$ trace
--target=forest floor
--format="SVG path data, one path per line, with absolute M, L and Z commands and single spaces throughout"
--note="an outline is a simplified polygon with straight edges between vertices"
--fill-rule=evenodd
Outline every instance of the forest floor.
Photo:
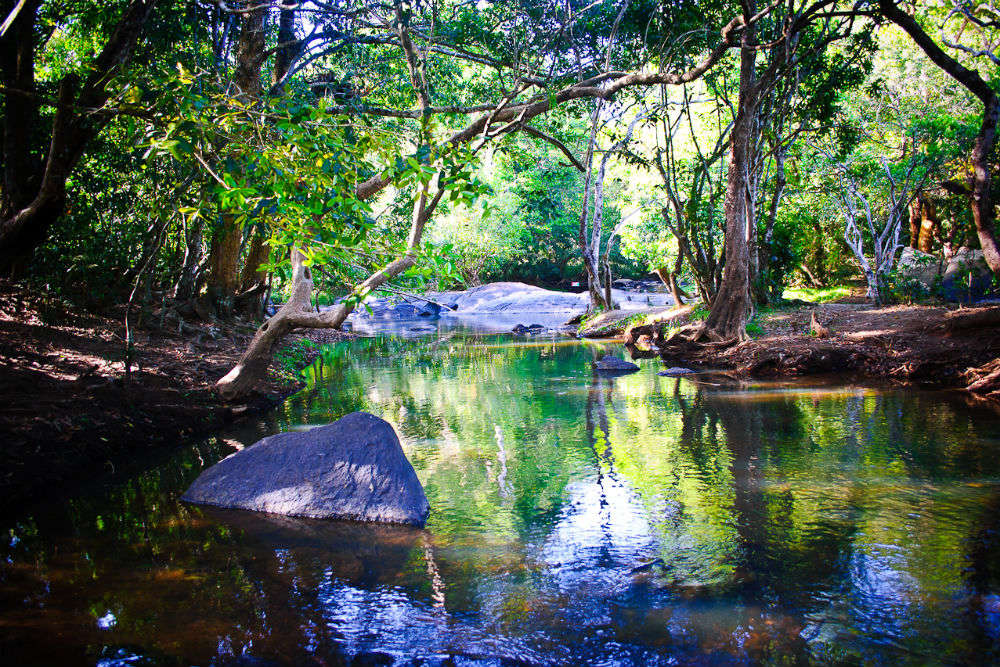
M 817 375 L 838 373 L 935 387 L 969 389 L 977 395 L 999 400 L 997 374 L 1000 355 L 1000 307 L 962 308 L 928 305 L 873 306 L 856 297 L 848 297 L 833 303 L 795 305 L 759 314 L 751 325 L 752 339 L 735 346 L 666 346 L 661 354 L 668 363 L 679 365 L 691 363 L 731 370 L 739 374 L 756 377 Z M 810 331 L 813 312 L 820 325 L 829 331 L 821 338 Z
M 96 315 L 4 283 L 0 283 L 0 470 L 0 496 L 5 500 L 0 512 L 9 511 L 64 484 L 83 479 L 101 471 L 114 471 L 115 462 L 156 451 L 273 407 L 301 386 L 295 371 L 311 362 L 317 349 L 301 335 L 291 335 L 273 363 L 267 380 L 251 398 L 235 403 L 224 401 L 213 389 L 213 383 L 234 365 L 256 328 L 251 323 L 212 324 L 184 323 L 184 333 L 156 328 L 142 328 L 135 332 L 135 360 L 130 383 L 124 383 L 124 331 L 120 313 Z M 338 331 L 315 331 L 308 334 L 312 342 L 329 342 L 351 336 Z

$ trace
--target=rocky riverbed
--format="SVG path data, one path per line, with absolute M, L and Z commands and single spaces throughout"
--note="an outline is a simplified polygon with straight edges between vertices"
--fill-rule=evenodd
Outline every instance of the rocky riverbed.
M 429 327 L 431 321 L 437 320 L 484 333 L 500 333 L 512 331 L 519 326 L 528 327 L 539 324 L 543 330 L 560 329 L 570 321 L 586 313 L 589 301 L 588 292 L 562 292 L 515 282 L 497 282 L 473 287 L 463 291 L 430 292 L 420 296 L 399 295 L 377 298 L 369 297 L 348 320 L 352 331 L 363 332 L 393 330 L 393 333 L 419 333 Z M 611 291 L 621 311 L 638 313 L 654 308 L 668 308 L 674 303 L 671 296 L 654 283 L 631 281 Z

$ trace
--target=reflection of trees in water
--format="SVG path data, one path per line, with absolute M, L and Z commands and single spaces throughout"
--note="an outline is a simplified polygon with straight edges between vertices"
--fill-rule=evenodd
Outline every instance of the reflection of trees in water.
M 608 406 L 611 402 L 614 378 L 602 374 L 596 370 L 592 370 L 590 382 L 587 393 L 585 413 L 586 440 L 595 457 L 595 465 L 600 483 L 606 466 L 609 473 L 613 471 L 613 450 L 609 439 L 610 435 L 608 413 Z
M 586 440 L 594 456 L 594 466 L 599 495 L 601 538 L 598 557 L 593 564 L 600 567 L 607 567 L 615 564 L 613 555 L 614 543 L 606 484 L 614 484 L 614 467 L 613 448 L 610 438 L 608 407 L 611 402 L 614 378 L 601 374 L 597 369 L 592 369 L 585 410 Z
M 527 631 L 575 633 L 537 611 L 555 600 L 552 567 L 539 565 L 533 550 L 571 513 L 568 484 L 582 475 L 600 487 L 587 501 L 601 506 L 600 521 L 561 582 L 635 577 L 626 592 L 572 599 L 595 618 L 609 613 L 621 627 L 620 642 L 679 643 L 666 629 L 682 627 L 696 651 L 716 649 L 755 660 L 816 657 L 804 643 L 836 626 L 856 635 L 857 655 L 877 661 L 901 656 L 891 645 L 938 641 L 941 658 L 963 662 L 995 657 L 1000 600 L 1000 497 L 994 484 L 1000 469 L 994 416 L 956 409 L 939 396 L 844 389 L 827 393 L 758 388 L 751 395 L 736 388 L 639 375 L 614 378 L 581 374 L 588 353 L 582 349 L 506 347 L 486 341 L 479 347 L 416 349 L 383 340 L 328 356 L 314 369 L 316 384 L 276 414 L 287 424 L 324 420 L 336 410 L 369 409 L 397 420 L 403 435 L 432 442 L 412 450 L 436 512 L 444 513 L 436 539 L 388 547 L 373 551 L 352 547 L 345 536 L 298 537 L 224 521 L 206 520 L 174 500 L 200 468 L 228 452 L 217 444 L 188 449 L 175 462 L 140 475 L 105 499 L 79 499 L 14 527 L 20 544 L 4 547 L 15 565 L 1 565 L 0 607 L 21 610 L 36 626 L 37 645 L 58 621 L 45 610 L 59 610 L 79 628 L 62 637 L 66 652 L 88 646 L 135 644 L 205 663 L 226 644 L 235 655 L 250 646 L 253 654 L 293 662 L 317 653 L 335 662 L 369 635 L 390 632 L 400 620 L 429 621 L 409 639 L 435 641 L 458 619 L 481 617 Z M 623 486 L 654 528 L 635 552 L 620 548 Z M 627 575 L 630 553 L 658 555 L 670 569 Z M 95 617 L 113 611 L 116 627 L 99 631 Z M 452 438 L 455 450 L 442 455 L 437 439 Z M 443 603 L 446 580 L 449 617 L 431 607 Z M 478 542 L 487 533 L 495 546 Z

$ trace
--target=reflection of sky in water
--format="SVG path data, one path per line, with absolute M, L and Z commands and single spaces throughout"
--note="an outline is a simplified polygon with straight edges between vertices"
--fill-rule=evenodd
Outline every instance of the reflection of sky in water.
M 610 379 L 592 375 L 589 362 L 607 349 L 589 343 L 461 337 L 441 328 L 432 338 L 412 341 L 369 340 L 335 348 L 312 371 L 312 385 L 267 420 L 233 429 L 108 492 L 20 522 L 9 531 L 2 568 L 0 646 L 37 663 L 50 633 L 59 632 L 70 662 L 84 654 L 99 664 L 229 664 L 233 661 L 402 663 L 419 657 L 431 664 L 506 660 L 547 664 L 718 664 L 768 662 L 989 662 L 1000 654 L 1000 430 L 996 416 L 947 402 L 942 395 L 885 391 L 833 384 L 757 383 L 736 386 L 721 377 L 661 378 L 650 360 L 634 375 Z M 204 515 L 175 501 L 202 465 L 274 431 L 310 428 L 361 408 L 392 422 L 431 499 L 432 514 L 426 531 L 372 532 L 367 528 L 230 514 Z

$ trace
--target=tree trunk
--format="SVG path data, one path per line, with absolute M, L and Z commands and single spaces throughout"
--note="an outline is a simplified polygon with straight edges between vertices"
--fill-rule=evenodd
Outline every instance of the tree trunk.
M 277 45 L 272 76 L 272 94 L 278 94 L 284 87 L 285 80 L 293 64 L 300 52 L 300 43 L 296 40 L 295 29 L 295 5 L 281 8 L 279 15 Z
M 242 240 L 242 231 L 235 215 L 229 214 L 221 214 L 219 227 L 215 231 L 210 245 L 209 256 L 209 269 L 207 295 L 215 313 L 222 316 L 232 315 L 233 303 L 240 284 L 239 263 Z
M 373 290 L 383 285 L 414 265 L 426 223 L 439 203 L 444 191 L 440 189 L 429 202 L 425 184 L 414 205 L 411 227 L 405 254 L 372 275 L 354 289 L 350 295 L 330 310 L 320 313 L 314 311 L 311 300 L 313 281 L 311 269 L 305 263 L 305 257 L 298 248 L 292 248 L 291 255 L 293 272 L 291 296 L 276 314 L 262 324 L 236 366 L 216 383 L 217 388 L 224 397 L 231 399 L 246 396 L 265 374 L 275 351 L 285 335 L 299 327 L 316 328 L 339 328 L 360 302 Z
M 28 93 L 12 93 L 5 96 L 3 143 L 3 182 L 0 195 L 0 275 L 16 275 L 29 265 L 35 250 L 47 238 L 50 229 L 64 211 L 66 181 L 89 143 L 106 125 L 111 116 L 105 114 L 79 113 L 79 109 L 100 109 L 108 100 L 107 85 L 128 61 L 150 15 L 158 0 L 133 0 L 124 10 L 112 34 L 89 68 L 89 73 L 82 83 L 76 75 L 66 75 L 61 81 L 47 152 L 31 143 L 32 131 L 38 124 L 37 100 L 32 95 L 35 88 L 34 57 L 38 0 L 28 0 L 17 15 L 0 45 L 0 79 L 7 88 Z M 44 153 L 46 158 L 41 162 L 34 156 Z
M 909 209 L 909 224 L 910 240 L 909 247 L 913 249 L 919 249 L 921 225 L 921 199 L 918 195 L 910 204 Z
M 679 252 L 672 271 L 667 269 L 667 267 L 661 267 L 654 270 L 661 281 L 670 290 L 675 306 L 679 306 L 684 305 L 686 299 L 690 299 L 691 295 L 687 294 L 679 285 L 678 281 L 683 265 L 683 257 Z
M 749 215 L 748 202 L 752 197 L 750 153 L 754 144 L 754 134 L 758 126 L 757 120 L 760 93 L 756 78 L 755 63 L 755 28 L 751 26 L 744 31 L 740 54 L 740 86 L 737 114 L 731 134 L 730 162 L 727 174 L 727 188 L 724 205 L 726 223 L 725 240 L 725 264 L 722 283 L 713 301 L 711 310 L 705 326 L 704 335 L 720 340 L 742 340 L 746 338 L 745 329 L 753 308 L 750 290 L 750 226 L 753 222 Z M 753 2 L 745 4 L 744 16 L 753 15 Z
M 775 156 L 775 165 L 774 188 L 767 212 L 763 238 L 759 239 L 757 247 L 757 274 L 755 299 L 759 305 L 765 306 L 775 299 L 780 301 L 781 293 L 771 294 L 776 285 L 771 282 L 771 264 L 773 236 L 779 207 L 787 182 L 784 164 L 786 148 L 778 145 Z
M 590 298 L 590 311 L 607 309 L 608 305 L 604 299 L 597 259 L 593 242 L 592 230 L 588 226 L 588 222 L 591 218 L 591 202 L 597 186 L 593 168 L 593 157 L 600 114 L 604 100 L 599 98 L 594 102 L 594 109 L 591 115 L 591 125 L 585 162 L 586 168 L 583 187 L 583 198 L 578 228 L 578 245 L 585 270 Z M 594 202 L 594 210 L 598 209 L 598 204 Z
M 940 236 L 940 223 L 937 217 L 936 208 L 932 200 L 927 198 L 921 197 L 921 215 L 918 247 L 920 251 L 927 253 L 932 253 L 935 239 Z
M 210 249 L 208 296 L 216 313 L 223 316 L 232 314 L 234 302 L 240 283 L 239 260 L 243 242 L 241 225 L 237 215 L 225 213 L 221 216 L 219 227 L 215 231 Z M 256 101 L 262 93 L 261 70 L 265 57 L 265 22 L 268 8 L 266 4 L 261 4 L 244 15 L 236 50 L 236 64 L 233 80 L 239 94 L 248 104 Z
M 267 271 L 262 271 L 261 267 L 268 258 L 270 247 L 263 235 L 262 231 L 258 230 L 252 234 L 250 246 L 242 271 L 236 305 L 238 311 L 250 317 L 259 317 L 263 315 L 267 278 Z
M 31 96 L 35 93 L 34 70 L 34 25 L 40 0 L 30 0 L 22 8 L 0 43 L 0 77 L 5 87 L 25 91 L 25 95 L 7 94 L 4 99 L 3 156 L 3 187 L 0 191 L 0 213 L 5 219 L 18 210 L 30 205 L 41 177 L 42 163 L 31 155 L 30 134 L 26 129 L 38 126 L 38 102 Z M 1 14 L 6 16 L 10 2 L 4 2 Z
M 203 247 L 203 235 L 205 223 L 203 216 L 198 216 L 194 224 L 194 228 L 190 231 L 185 240 L 184 257 L 180 274 L 174 287 L 172 297 L 177 301 L 186 302 L 195 297 L 199 268 L 202 264 L 204 254 Z
M 997 242 L 995 228 L 995 204 L 993 200 L 991 160 L 996 144 L 997 125 L 1000 120 L 1000 99 L 994 89 L 982 77 L 978 71 L 969 69 L 943 51 L 912 16 L 899 8 L 894 0 L 879 0 L 879 7 L 883 15 L 903 29 L 925 53 L 929 59 L 978 97 L 983 104 L 983 119 L 970 157 L 973 173 L 971 180 L 971 201 L 974 220 L 984 258 L 993 273 L 1000 276 L 1000 246 Z

